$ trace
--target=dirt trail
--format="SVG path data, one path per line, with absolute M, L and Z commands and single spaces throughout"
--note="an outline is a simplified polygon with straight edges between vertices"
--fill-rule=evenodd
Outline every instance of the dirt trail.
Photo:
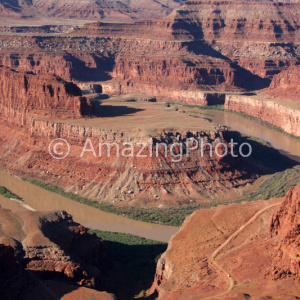
M 219 298 L 224 296 L 230 292 L 234 286 L 234 279 L 231 277 L 227 277 L 231 275 L 229 275 L 215 260 L 215 259 L 222 249 L 226 247 L 232 240 L 248 226 L 253 222 L 263 213 L 267 210 L 273 207 L 277 206 L 281 204 L 281 200 L 278 200 L 278 203 L 270 205 L 262 209 L 256 213 L 255 212 L 254 216 L 250 219 L 235 232 L 231 235 L 229 236 L 227 240 L 218 247 L 212 254 L 209 259 L 209 260 L 224 277 L 226 277 L 229 283 L 227 290 L 219 294 L 205 298 L 201 300 L 206 300 Z

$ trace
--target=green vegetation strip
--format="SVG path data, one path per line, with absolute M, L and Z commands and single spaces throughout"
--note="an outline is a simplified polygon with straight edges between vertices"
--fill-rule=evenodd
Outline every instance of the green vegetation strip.
M 257 189 L 256 193 L 249 193 L 242 195 L 240 199 L 231 202 L 221 203 L 224 205 L 235 203 L 240 203 L 245 201 L 266 200 L 276 197 L 283 197 L 291 186 L 295 186 L 300 180 L 300 164 L 279 153 L 277 150 L 271 147 L 264 141 L 260 139 L 252 137 L 246 137 L 237 132 L 228 132 L 226 139 L 230 140 L 232 138 L 240 144 L 247 142 L 251 144 L 254 153 L 248 158 L 244 159 L 244 163 L 248 165 L 255 173 L 270 176 Z M 220 203 L 213 201 L 207 204 L 190 205 L 186 205 L 178 207 L 166 208 L 160 208 L 120 207 L 108 204 L 101 203 L 94 201 L 88 199 L 69 192 L 65 192 L 62 188 L 41 182 L 37 180 L 33 179 L 22 178 L 23 180 L 36 185 L 42 188 L 83 204 L 88 205 L 103 211 L 120 215 L 136 220 L 153 223 L 175 226 L 180 226 L 188 215 L 191 215 L 195 210 L 202 209 L 208 209 L 219 205 Z M 203 108 L 198 106 L 196 108 Z
M 44 183 L 35 179 L 23 178 L 21 179 L 25 181 L 31 183 L 44 189 L 75 201 L 95 208 L 103 211 L 120 215 L 127 217 L 131 219 L 138 220 L 146 222 L 176 226 L 180 226 L 184 220 L 181 216 L 183 211 L 187 213 L 183 215 L 190 214 L 191 210 L 190 208 L 173 208 L 165 209 L 153 208 L 149 208 L 119 207 L 108 204 L 105 204 L 94 201 L 88 199 L 69 192 L 65 192 L 62 188 L 49 184 Z
M 22 199 L 13 193 L 8 190 L 4 187 L 0 186 L 0 195 L 1 195 L 6 198 L 15 200 L 22 201 Z
M 194 108 L 202 110 L 216 110 L 223 111 L 225 110 L 224 105 L 209 105 L 205 106 L 193 105 L 189 105 L 180 103 L 172 102 L 167 102 L 168 104 L 173 105 L 179 105 L 183 107 L 192 108 Z
M 54 192 L 60 195 L 83 204 L 88 205 L 106 212 L 122 215 L 131 219 L 147 222 L 175 226 L 181 226 L 187 216 L 191 215 L 195 211 L 201 209 L 209 209 L 217 206 L 221 203 L 213 203 L 193 205 L 186 205 L 178 207 L 168 208 L 160 208 L 118 207 L 108 204 L 104 204 L 84 198 L 74 194 L 65 192 L 63 189 L 58 187 L 49 185 L 36 180 L 23 178 L 23 180 L 32 183 L 49 191 Z M 256 192 L 248 193 L 244 194 L 240 199 L 230 202 L 222 202 L 222 205 L 229 205 L 235 203 L 239 203 L 260 200 L 268 200 L 275 197 L 283 197 L 291 187 L 296 185 L 300 180 L 300 167 L 299 165 L 289 169 L 273 174 L 261 184 L 258 187 Z
M 110 259 L 108 269 L 103 279 L 104 280 L 103 285 L 106 291 L 114 293 L 118 299 L 129 299 L 142 298 L 147 296 L 147 290 L 150 288 L 154 278 L 157 263 L 162 253 L 166 251 L 167 247 L 167 243 L 150 240 L 129 234 L 102 231 L 89 229 L 89 234 L 95 234 L 103 240 L 107 250 L 108 259 Z

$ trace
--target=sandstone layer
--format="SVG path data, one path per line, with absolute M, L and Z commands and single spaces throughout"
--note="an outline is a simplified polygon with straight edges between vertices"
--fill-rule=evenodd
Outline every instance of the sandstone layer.
M 79 116 L 84 111 L 79 106 L 84 104 L 91 108 L 89 100 L 81 96 L 77 87 L 60 79 L 24 73 L 20 73 L 4 68 L 1 85 L 0 102 L 2 106 L 0 147 L 2 152 L 1 166 L 14 174 L 38 179 L 65 188 L 70 191 L 97 201 L 103 201 L 120 205 L 171 206 L 181 204 L 187 204 L 191 201 L 208 202 L 218 193 L 234 192 L 234 188 L 253 182 L 259 172 L 248 167 L 240 156 L 232 157 L 231 152 L 236 153 L 225 140 L 226 128 L 212 124 L 204 118 L 195 118 L 184 113 L 165 107 L 162 103 L 148 102 L 120 102 L 108 99 L 104 104 L 94 100 L 96 118 L 65 118 Z M 59 138 L 68 140 L 70 153 L 65 159 L 55 159 L 52 154 L 64 152 L 64 146 L 59 144 L 55 151 L 49 152 L 49 146 L 52 140 Z M 200 143 L 197 150 L 187 154 L 187 140 L 192 138 Z M 126 143 L 130 143 L 132 151 L 128 155 L 128 147 Z M 95 150 L 82 152 L 85 148 L 92 150 L 91 145 Z M 111 143 L 108 147 L 102 144 Z
M 298 207 L 299 193 L 299 184 L 297 188 L 292 188 L 284 199 L 274 199 L 267 201 L 260 201 L 253 203 L 245 203 L 237 205 L 223 206 L 209 210 L 199 210 L 187 219 L 181 229 L 171 240 L 167 250 L 158 262 L 155 280 L 152 290 L 158 294 L 158 299 L 297 299 L 300 289 L 299 280 L 298 239 L 299 213 Z M 269 224 L 271 219 L 271 230 L 273 237 L 270 237 Z M 281 203 L 281 208 L 276 212 Z
M 30 115 L 54 117 L 77 118 L 83 115 L 92 115 L 92 106 L 88 98 L 82 97 L 80 89 L 73 83 L 63 81 L 62 79 L 54 75 L 44 75 L 38 76 L 32 73 L 21 72 L 17 72 L 5 67 L 0 67 L 0 101 L 1 115 L 11 121 L 23 126 L 29 121 L 25 119 Z
M 280 242 L 273 255 L 273 264 L 269 273 L 276 280 L 289 277 L 299 281 L 300 277 L 300 262 L 299 258 L 300 254 L 299 243 L 300 234 L 299 230 L 300 218 L 299 214 L 300 194 L 300 183 L 296 187 L 290 190 L 282 203 L 280 208 L 273 216 L 270 223 L 270 229 L 271 235 L 277 237 Z
M 276 75 L 274 77 L 269 87 L 265 92 L 265 94 L 274 98 L 291 100 L 294 101 L 299 102 L 300 100 L 299 96 L 300 92 L 300 86 L 299 82 L 300 78 L 300 66 L 295 66 L 291 67 L 287 68 L 289 69 L 283 71 Z
M 235 91 L 243 89 L 258 89 L 267 87 L 274 75 L 291 66 L 298 64 L 300 55 L 299 44 L 299 3 L 284 3 L 228 1 L 187 1 L 181 8 L 177 9 L 168 16 L 157 20 L 137 22 L 133 24 L 103 23 L 88 24 L 71 32 L 51 33 L 36 36 L 23 30 L 12 30 L 11 34 L 2 33 L 0 43 L 2 64 L 18 69 L 29 70 L 38 73 L 51 71 L 67 80 L 103 83 L 103 91 L 112 95 L 131 93 L 147 93 L 162 99 L 179 100 L 184 102 L 203 105 L 205 101 L 201 92 L 197 97 L 198 90 L 215 91 Z
M 225 101 L 225 109 L 249 115 L 263 120 L 295 136 L 300 136 L 300 111 L 299 107 L 290 106 L 285 102 L 277 102 L 271 99 L 264 99 L 259 96 L 251 96 L 227 95 Z

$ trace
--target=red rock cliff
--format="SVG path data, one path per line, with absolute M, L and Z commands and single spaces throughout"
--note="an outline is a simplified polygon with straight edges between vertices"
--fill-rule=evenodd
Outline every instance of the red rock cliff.
M 30 115 L 73 118 L 92 113 L 92 107 L 88 98 L 82 97 L 80 89 L 72 83 L 66 82 L 57 76 L 51 75 L 36 75 L 32 73 L 24 72 L 17 72 L 5 67 L 0 67 L 0 100 L 1 114 L 7 118 L 13 118 L 23 126 L 26 122 L 26 118 Z
M 274 76 L 269 88 L 265 93 L 270 96 L 281 99 L 286 99 L 295 101 L 300 102 L 300 97 L 299 99 L 300 91 L 300 66 L 294 66 L 285 70 Z
M 243 113 L 259 118 L 272 124 L 283 130 L 288 133 L 292 134 L 296 136 L 300 136 L 300 110 L 296 108 L 287 106 L 283 103 L 278 103 L 271 100 L 267 100 L 257 97 L 240 96 L 232 95 L 227 95 L 225 101 L 225 109 L 229 110 Z
M 270 223 L 270 231 L 272 236 L 276 236 L 279 241 L 279 244 L 273 255 L 273 262 L 270 273 L 274 279 L 278 279 L 288 277 L 292 277 L 297 280 L 300 280 L 300 181 L 297 186 L 291 189 L 285 197 L 280 208 L 273 216 Z

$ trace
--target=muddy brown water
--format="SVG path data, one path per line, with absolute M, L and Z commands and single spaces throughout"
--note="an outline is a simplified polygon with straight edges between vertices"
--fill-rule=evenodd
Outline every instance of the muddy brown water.
M 1 171 L 0 172 L 0 185 L 5 187 L 23 199 L 25 203 L 35 210 L 47 211 L 48 210 L 64 210 L 73 216 L 73 220 L 89 228 L 107 231 L 127 233 L 159 241 L 168 242 L 173 235 L 177 232 L 179 228 L 175 227 L 149 223 L 128 219 L 128 218 L 105 212 L 100 210 L 74 201 L 46 190 Z M 0 203 L 2 207 L 14 210 L 18 208 L 21 209 L 25 209 L 22 204 L 2 197 L 0 197 Z
M 87 227 L 107 231 L 128 233 L 150 239 L 166 242 L 180 229 L 175 227 L 148 223 L 129 219 L 124 217 L 108 213 L 102 211 L 76 202 L 41 188 L 10 175 L 0 170 L 0 186 L 4 186 L 11 191 L 24 199 L 25 204 L 36 210 L 64 210 L 73 215 L 74 221 L 82 224 Z M 266 141 L 273 147 L 277 149 L 283 154 L 291 158 L 300 162 L 300 141 L 298 141 L 264 126 L 235 114 L 229 112 L 215 111 L 206 111 L 213 116 L 209 117 L 215 123 L 227 126 L 232 130 L 237 131 L 243 134 L 260 138 Z M 23 204 L 0 197 L 0 206 L 10 209 L 26 209 Z
M 245 118 L 237 114 L 231 112 L 221 111 L 212 111 L 208 110 L 207 113 L 213 116 L 211 117 L 207 117 L 215 123 L 222 124 L 220 125 L 228 126 L 231 130 L 240 132 L 242 134 L 259 138 L 267 142 L 271 146 L 276 149 L 282 154 L 290 158 L 300 162 L 300 141 L 297 140 L 286 135 L 285 134 L 266 127 L 254 121 Z

